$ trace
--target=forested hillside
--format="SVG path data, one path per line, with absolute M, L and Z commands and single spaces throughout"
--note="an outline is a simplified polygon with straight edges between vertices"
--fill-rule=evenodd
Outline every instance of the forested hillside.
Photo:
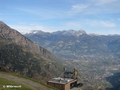
M 43 48 L 38 46 L 15 30 L 11 28 L 2 22 L 0 22 L 0 55 L 0 70 L 3 71 L 14 72 L 21 75 L 26 76 L 37 79 L 43 80 L 47 80 L 52 77 L 55 76 L 59 75 L 61 68 L 61 63 L 58 58 L 57 58 L 48 51 L 47 50 Z

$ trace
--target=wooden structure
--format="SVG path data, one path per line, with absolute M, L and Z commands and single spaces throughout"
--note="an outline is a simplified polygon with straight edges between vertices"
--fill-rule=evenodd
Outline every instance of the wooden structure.
M 77 78 L 78 72 L 76 68 L 74 68 L 74 71 L 70 72 L 71 71 L 66 71 L 66 69 L 67 68 L 63 67 L 64 73 L 63 78 L 57 77 L 59 78 L 53 78 L 47 82 L 47 84 L 54 87 L 59 89 L 60 90 L 70 90 L 75 87 L 82 86 L 83 84 L 82 83 L 78 83 L 77 80 Z
M 77 79 L 73 79 L 63 78 L 52 78 L 51 80 L 47 82 L 47 84 L 54 87 L 59 89 L 60 90 L 69 90 L 77 85 Z

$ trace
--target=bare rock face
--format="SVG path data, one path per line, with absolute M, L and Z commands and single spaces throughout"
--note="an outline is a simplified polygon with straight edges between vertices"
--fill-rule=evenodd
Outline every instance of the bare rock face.
M 38 54 L 40 54 L 41 53 L 38 45 L 35 44 L 31 41 L 22 35 L 17 31 L 11 28 L 1 21 L 0 24 L 0 36 L 6 38 L 4 39 L 10 40 L 10 41 L 15 43 L 19 45 L 21 45 L 25 47 L 32 52 L 34 52 Z
M 38 55 L 38 56 L 42 56 L 49 59 L 57 61 L 56 60 L 57 58 L 50 52 L 46 49 L 36 44 L 29 39 L 24 36 L 16 30 L 14 29 L 13 29 L 4 23 L 5 22 L 0 21 L 0 39 L 4 39 L 10 41 L 8 42 L 14 43 L 21 46 L 25 48 L 26 50 Z
M 48 51 L 40 46 L 36 44 L 24 36 L 16 30 L 11 28 L 3 22 L 1 20 L 0 22 L 0 38 L 2 38 L 10 41 L 11 42 L 16 43 L 16 44 L 24 47 L 29 51 L 33 53 L 35 53 L 39 55 L 45 56 L 46 58 L 50 57 L 48 58 L 52 58 L 55 56 L 53 55 Z

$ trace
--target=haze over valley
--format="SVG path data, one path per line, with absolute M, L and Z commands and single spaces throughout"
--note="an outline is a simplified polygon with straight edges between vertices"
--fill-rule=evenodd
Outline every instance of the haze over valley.
M 21 76 L 26 82 L 28 81 L 24 78 L 27 78 L 36 82 L 35 84 L 33 81 L 33 85 L 28 85 L 28 88 L 32 87 L 32 88 L 40 90 L 40 89 L 44 90 L 48 90 L 49 87 L 51 90 L 56 89 L 46 85 L 46 81 L 50 80 L 51 78 L 63 76 L 63 71 L 62 67 L 65 66 L 68 71 L 72 71 L 75 66 L 79 73 L 78 77 L 79 81 L 83 83 L 81 89 L 86 90 L 120 90 L 120 0 L 11 0 L 1 0 L 0 7 L 0 89 L 4 89 L 4 85 L 5 85 L 9 82 L 7 76 L 14 77 L 13 82 L 17 76 Z M 17 83 L 21 82 L 19 78 Z M 24 82 L 20 83 L 23 84 Z
M 90 88 L 96 90 L 100 85 L 104 90 L 108 87 L 109 88 L 115 85 L 119 86 L 119 77 L 114 81 L 112 81 L 109 77 L 115 76 L 114 75 L 114 74 L 119 72 L 120 68 L 120 35 L 104 35 L 92 34 L 88 34 L 83 30 L 68 30 L 58 31 L 50 33 L 48 32 L 44 32 L 40 30 L 34 30 L 29 33 L 25 34 L 24 35 L 30 39 L 35 43 L 40 45 L 45 48 L 46 48 L 61 59 L 62 59 L 63 65 L 72 69 L 72 68 L 77 67 L 79 71 L 79 74 L 81 78 L 82 83 L 83 82 L 86 89 L 87 90 Z M 112 90 L 117 90 L 113 88 Z
M 104 35 L 88 34 L 83 30 L 69 30 L 57 31 L 52 33 L 46 32 L 44 32 L 40 30 L 35 30 L 30 33 L 25 34 L 23 35 L 11 28 L 3 22 L 1 20 L 0 24 L 0 28 L 1 32 L 0 36 L 1 48 L 1 58 L 0 65 L 1 71 L 14 72 L 20 75 L 26 76 L 31 78 L 38 79 L 43 81 L 48 80 L 53 77 L 58 76 L 62 73 L 62 66 L 64 66 L 69 69 L 67 70 L 71 70 L 75 67 L 77 68 L 79 72 L 79 76 L 78 77 L 80 82 L 84 83 L 83 89 L 88 90 L 95 90 L 99 88 L 99 87 L 104 90 L 119 90 L 120 83 L 119 79 L 120 61 L 120 35 Z

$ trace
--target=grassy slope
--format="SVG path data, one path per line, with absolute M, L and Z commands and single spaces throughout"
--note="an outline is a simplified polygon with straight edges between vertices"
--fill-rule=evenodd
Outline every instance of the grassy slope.
M 23 85 L 9 80 L 2 78 L 0 78 L 0 90 L 32 90 L 32 89 L 28 87 Z M 22 86 L 20 87 L 16 88 L 12 88 L 8 87 L 10 88 L 6 87 L 9 85 L 16 86 Z
M 16 73 L 10 72 L 8 73 L 8 72 L 0 72 L 0 74 L 4 74 L 4 75 L 11 75 L 16 77 L 23 78 L 23 79 L 29 80 L 44 86 L 44 87 L 49 88 L 49 90 L 59 90 L 46 84 L 47 84 L 42 82 L 42 81 L 39 80 L 36 80 L 37 79 L 30 78 L 26 76 L 21 76 L 22 75 L 16 74 Z M 3 85 L 21 85 L 22 88 L 22 90 L 33 90 L 30 88 L 28 86 L 22 85 L 22 84 L 11 81 L 6 79 L 4 79 L 5 80 L 5 82 L 8 82 L 8 83 L 5 84 L 5 83 L 2 82 L 2 80 L 3 78 L 0 78 L 0 90 L 11 90 L 11 89 L 6 89 L 4 88 L 4 89 L 1 89 L 1 87 L 3 87 Z M 12 90 L 21 90 L 21 89 L 19 89 L 17 88 L 17 89 L 14 89 L 12 88 Z M 11 82 L 9 83 L 9 81 Z M 2 83 L 2 84 L 1 83 Z M 2 85 L 2 86 L 1 86 Z

